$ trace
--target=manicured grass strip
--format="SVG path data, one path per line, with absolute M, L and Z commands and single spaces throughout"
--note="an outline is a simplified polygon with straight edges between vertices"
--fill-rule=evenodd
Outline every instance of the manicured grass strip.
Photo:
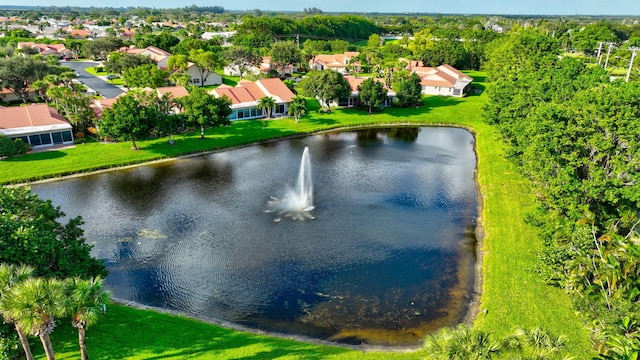
M 478 179 L 484 199 L 484 205 L 482 214 L 485 236 L 484 241 L 482 310 L 475 323 L 475 327 L 501 336 L 506 334 L 516 326 L 532 327 L 541 326 L 555 336 L 563 334 L 569 339 L 568 346 L 570 352 L 577 359 L 591 358 L 595 354 L 590 345 L 588 331 L 580 322 L 571 305 L 568 295 L 560 289 L 546 285 L 536 271 L 538 263 L 537 252 L 544 248 L 535 228 L 525 223 L 525 215 L 533 209 L 534 203 L 530 182 L 523 178 L 513 163 L 506 160 L 502 148 L 502 143 L 494 140 L 496 135 L 492 127 L 484 126 L 473 126 L 477 133 L 477 149 L 479 160 Z
M 365 352 L 330 346 L 306 343 L 235 331 L 182 317 L 159 313 L 154 311 L 138 310 L 122 306 L 109 306 L 105 315 L 96 326 L 90 327 L 87 332 L 87 345 L 89 356 L 92 360 L 135 359 L 295 359 L 361 359 L 365 360 L 402 359 L 420 359 L 425 355 L 420 352 L 405 353 Z M 79 354 L 77 339 L 77 330 L 71 326 L 69 319 L 63 319 L 52 335 L 56 359 L 79 359 Z M 39 341 L 34 338 L 32 342 L 32 348 L 39 359 L 45 358 Z
M 463 99 L 432 97 L 425 98 L 425 107 L 418 109 L 387 109 L 382 113 L 370 116 L 358 110 L 337 110 L 331 114 L 311 113 L 296 124 L 293 119 L 235 122 L 230 127 L 210 129 L 205 140 L 197 140 L 198 134 L 179 135 L 175 146 L 166 145 L 166 138 L 141 142 L 142 151 L 130 151 L 130 144 L 90 144 L 63 151 L 29 155 L 25 157 L 0 161 L 0 182 L 7 182 L 33 177 L 45 177 L 51 174 L 67 173 L 173 156 L 178 154 L 250 143 L 266 139 L 335 128 L 361 125 L 401 123 L 463 126 L 475 131 L 478 160 L 478 178 L 484 201 L 482 219 L 485 229 L 481 313 L 473 326 L 500 335 L 510 332 L 515 325 L 527 327 L 541 326 L 556 335 L 565 334 L 572 355 L 577 359 L 591 358 L 593 352 L 590 347 L 588 333 L 571 307 L 568 296 L 559 289 L 545 285 L 536 271 L 537 258 L 535 252 L 543 247 L 534 228 L 525 224 L 524 216 L 533 206 L 530 184 L 504 156 L 503 146 L 494 129 L 483 122 L 481 114 L 485 96 L 471 96 Z M 91 342 L 103 342 L 110 337 L 119 340 L 104 345 L 106 354 L 117 354 L 122 348 L 129 349 L 124 358 L 189 358 L 193 352 L 195 358 L 314 359 L 387 358 L 410 359 L 421 358 L 425 355 L 418 353 L 400 354 L 351 352 L 341 349 L 300 343 L 223 330 L 216 327 L 201 332 L 215 335 L 190 335 L 190 329 L 208 325 L 179 318 L 163 320 L 144 312 L 132 311 L 112 322 L 102 321 L 88 332 L 91 353 Z M 54 337 L 56 351 L 68 351 L 68 358 L 77 358 L 74 335 L 64 335 L 56 330 Z M 471 73 L 483 89 L 483 73 Z M 104 333 L 96 337 L 99 328 Z

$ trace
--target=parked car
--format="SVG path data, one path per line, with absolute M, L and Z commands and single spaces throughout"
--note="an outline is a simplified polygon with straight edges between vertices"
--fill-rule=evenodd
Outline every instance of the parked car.
M 111 80 L 119 78 L 120 76 L 116 74 L 108 74 L 106 77 L 107 80 Z

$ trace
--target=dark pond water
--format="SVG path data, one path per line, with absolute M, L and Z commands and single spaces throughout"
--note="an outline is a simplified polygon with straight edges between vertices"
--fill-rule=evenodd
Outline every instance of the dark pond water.
M 469 131 L 453 128 L 392 128 L 326 134 L 239 149 L 165 163 L 32 186 L 34 192 L 58 205 L 70 216 L 83 215 L 87 241 L 94 246 L 92 255 L 105 259 L 110 274 L 105 281 L 116 297 L 176 311 L 200 318 L 251 328 L 350 344 L 395 345 L 417 345 L 425 334 L 439 327 L 463 321 L 473 292 L 475 259 L 474 236 L 477 203 L 474 176 L 475 163 L 474 140 Z M 274 214 L 264 213 L 269 196 L 282 196 L 295 181 L 304 147 L 310 148 L 314 188 L 315 220 L 273 222 Z

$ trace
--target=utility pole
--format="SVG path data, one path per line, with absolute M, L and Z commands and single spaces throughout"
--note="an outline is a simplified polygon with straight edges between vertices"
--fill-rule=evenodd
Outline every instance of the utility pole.
M 608 64 L 609 58 L 611 50 L 614 45 L 614 43 L 609 43 L 609 45 L 608 49 L 605 63 L 604 68 L 606 71 Z
M 638 50 L 634 49 L 632 53 L 632 56 L 629 65 L 625 81 L 628 82 L 630 77 L 630 74 L 632 67 L 634 59 L 635 58 L 637 54 L 636 51 Z
M 601 58 L 602 46 L 604 42 L 600 41 L 602 42 L 599 42 L 597 57 L 597 64 L 600 65 L 601 63 Z

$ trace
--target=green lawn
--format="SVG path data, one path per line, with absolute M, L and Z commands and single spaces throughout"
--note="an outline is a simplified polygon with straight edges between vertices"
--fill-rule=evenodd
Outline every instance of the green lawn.
M 163 139 L 141 141 L 141 151 L 130 151 L 130 144 L 88 144 L 71 149 L 32 154 L 19 158 L 0 161 L 0 182 L 5 183 L 82 171 L 175 156 L 181 153 L 193 153 L 316 131 L 342 127 L 379 124 L 413 124 L 462 126 L 476 133 L 476 147 L 478 158 L 478 180 L 484 203 L 481 222 L 484 226 L 481 311 L 473 326 L 502 336 L 518 324 L 527 327 L 541 326 L 554 334 L 567 336 L 569 349 L 576 359 L 585 359 L 593 356 L 587 331 L 572 308 L 568 296 L 559 289 L 545 285 L 536 271 L 537 259 L 535 252 L 543 248 L 535 229 L 524 222 L 525 214 L 534 206 L 530 185 L 518 172 L 517 168 L 504 157 L 503 145 L 494 129 L 483 122 L 481 112 L 485 98 L 482 94 L 461 98 L 425 97 L 423 108 L 387 109 L 382 113 L 371 115 L 353 109 L 337 110 L 327 115 L 313 111 L 297 124 L 291 119 L 234 122 L 231 126 L 208 130 L 206 140 L 199 140 L 197 134 L 180 135 L 172 147 Z M 402 353 L 362 352 L 236 332 L 178 317 L 112 306 L 105 319 L 88 332 L 89 352 L 94 359 L 123 358 L 129 359 L 170 358 L 231 359 L 395 359 L 420 359 L 426 355 L 420 352 Z M 59 359 L 77 358 L 76 336 L 71 329 L 60 328 L 53 333 L 54 347 Z M 483 89 L 484 73 L 472 72 L 479 88 Z M 34 349 L 41 347 L 34 342 Z

